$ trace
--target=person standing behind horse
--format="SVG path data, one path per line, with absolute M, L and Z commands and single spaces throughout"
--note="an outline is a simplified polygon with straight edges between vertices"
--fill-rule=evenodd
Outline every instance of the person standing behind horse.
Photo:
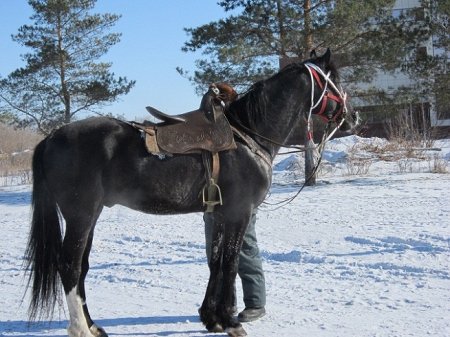
M 252 214 L 246 231 L 243 238 L 243 244 L 240 252 L 239 259 L 238 274 L 241 279 L 243 292 L 243 300 L 246 308 L 237 315 L 240 322 L 247 322 L 257 320 L 265 315 L 266 295 L 265 278 L 259 249 L 257 242 L 255 226 L 256 220 L 256 209 Z M 203 97 L 201 102 L 200 109 L 204 111 L 207 116 L 212 116 L 219 110 L 223 113 L 228 105 L 237 98 L 237 94 L 233 88 L 227 84 L 223 83 L 219 83 L 210 85 L 209 91 Z M 214 223 L 213 213 L 204 213 L 206 252 L 208 263 L 210 260 L 210 256 L 212 240 L 212 230 Z
M 238 274 L 241 279 L 245 309 L 238 314 L 239 321 L 244 322 L 250 322 L 259 319 L 265 315 L 266 293 L 265 280 L 259 248 L 257 242 L 255 226 L 256 220 L 256 210 L 252 215 L 243 238 L 243 243 L 239 257 Z M 205 225 L 206 255 L 209 263 L 212 240 L 212 230 L 214 221 L 212 213 L 204 213 L 203 217 Z

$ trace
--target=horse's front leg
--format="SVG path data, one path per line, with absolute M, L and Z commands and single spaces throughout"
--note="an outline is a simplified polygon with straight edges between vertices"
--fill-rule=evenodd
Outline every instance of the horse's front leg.
M 223 277 L 222 292 L 222 297 L 218 309 L 218 314 L 221 318 L 224 327 L 229 336 L 238 337 L 246 336 L 247 335 L 241 324 L 234 315 L 234 309 L 236 302 L 236 297 L 235 286 L 236 276 L 238 271 L 239 255 L 245 230 L 245 226 L 240 226 L 234 230 L 228 229 L 224 241 L 224 248 L 222 262 Z
M 216 222 L 212 214 L 205 214 L 205 218 L 207 216 L 211 218 L 206 225 L 212 226 L 211 245 L 209 248 L 208 257 L 208 264 L 210 271 L 210 275 L 208 284 L 203 303 L 199 311 L 201 320 L 209 332 L 223 332 L 224 330 L 222 322 L 216 313 L 220 296 L 220 291 L 222 279 L 222 263 L 223 241 L 224 232 L 223 231 L 223 224 Z
M 200 318 L 210 332 L 221 332 L 226 331 L 230 336 L 237 337 L 247 336 L 245 331 L 237 319 L 233 317 L 236 300 L 235 287 L 235 281 L 238 269 L 238 260 L 243 238 L 248 221 L 245 217 L 234 222 L 227 219 L 226 221 L 220 212 L 213 215 L 211 214 L 213 220 L 208 222 L 212 226 L 211 245 L 209 249 L 209 262 L 210 276 L 206 293 L 200 312 Z

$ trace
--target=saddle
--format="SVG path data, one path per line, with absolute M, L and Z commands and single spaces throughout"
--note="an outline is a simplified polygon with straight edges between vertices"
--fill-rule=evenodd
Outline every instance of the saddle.
M 204 95 L 199 109 L 179 115 L 173 116 L 164 113 L 152 107 L 146 107 L 147 111 L 162 122 L 155 123 L 146 121 L 144 124 L 133 124 L 137 127 L 145 132 L 145 138 L 147 149 L 150 153 L 157 154 L 177 154 L 200 153 L 203 151 L 215 153 L 236 148 L 231 127 L 224 113 L 224 111 L 228 104 L 238 96 L 232 88 L 224 84 L 212 84 L 207 94 Z
M 212 121 L 207 118 L 204 111 L 200 110 L 196 110 L 179 115 L 167 117 L 158 112 L 158 117 L 164 122 L 155 124 L 147 124 L 143 129 L 146 135 L 146 144 L 148 151 L 154 154 L 160 153 L 175 154 L 199 153 L 205 151 L 213 153 L 237 148 L 236 147 L 232 131 L 228 121 L 223 113 L 218 115 L 215 121 Z M 156 109 L 147 106 L 147 110 L 155 116 Z

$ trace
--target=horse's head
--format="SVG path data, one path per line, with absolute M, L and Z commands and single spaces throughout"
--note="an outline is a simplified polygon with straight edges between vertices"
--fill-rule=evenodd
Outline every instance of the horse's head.
M 269 78 L 256 82 L 251 88 L 232 103 L 230 105 L 227 112 L 231 124 L 239 129 L 244 130 L 273 155 L 285 144 L 295 127 L 299 125 L 306 116 L 309 122 L 312 114 L 320 115 L 329 125 L 336 124 L 336 128 L 328 134 L 330 138 L 338 128 L 345 131 L 353 129 L 358 123 L 358 114 L 352 111 L 345 94 L 339 86 L 339 77 L 336 69 L 330 61 L 331 54 L 329 50 L 323 55 L 313 57 L 308 61 L 291 63 Z
M 329 48 L 324 55 L 317 57 L 314 51 L 311 54 L 312 58 L 304 63 L 304 64 L 310 75 L 312 85 L 311 88 L 311 105 L 310 114 L 315 114 L 322 118 L 326 123 L 334 122 L 341 131 L 349 131 L 354 129 L 360 122 L 359 113 L 353 109 L 347 98 L 347 94 L 344 92 L 339 84 L 339 75 L 334 65 L 330 60 L 331 54 Z

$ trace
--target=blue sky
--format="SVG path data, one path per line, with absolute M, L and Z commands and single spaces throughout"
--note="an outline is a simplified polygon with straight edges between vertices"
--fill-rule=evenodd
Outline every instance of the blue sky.
M 188 37 L 183 28 L 196 27 L 223 17 L 227 15 L 215 0 L 98 0 L 94 12 L 106 12 L 123 15 L 113 30 L 122 33 L 121 42 L 112 47 L 104 59 L 113 63 L 112 70 L 116 75 L 136 80 L 136 84 L 130 93 L 112 105 L 105 108 L 103 112 L 110 112 L 123 115 L 128 119 L 147 116 L 145 106 L 150 105 L 172 114 L 176 114 L 197 108 L 200 102 L 200 97 L 196 95 L 193 85 L 189 81 L 178 74 L 176 70 L 177 65 L 192 72 L 195 68 L 195 60 L 203 56 L 198 53 L 183 53 L 181 48 Z M 16 34 L 20 26 L 29 22 L 32 11 L 26 0 L 0 0 L 0 76 L 6 76 L 14 70 L 24 65 L 19 56 L 27 51 L 11 39 L 11 34 Z

